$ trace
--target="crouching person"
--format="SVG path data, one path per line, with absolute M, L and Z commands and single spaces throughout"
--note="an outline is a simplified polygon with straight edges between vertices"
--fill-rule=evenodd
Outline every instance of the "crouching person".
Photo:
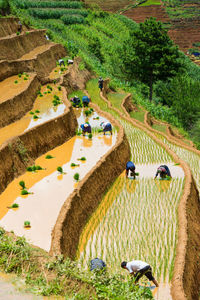
M 85 133 L 91 133 L 91 125 L 88 123 L 84 123 L 86 124 L 81 124 L 80 127 L 81 127 L 83 136 L 85 136 Z
M 160 178 L 163 179 L 167 178 L 167 177 L 171 178 L 172 177 L 169 169 L 168 166 L 164 165 L 161 165 L 157 170 L 156 174 L 154 178 L 155 180 L 157 176 L 160 175 Z
M 131 178 L 132 176 L 135 180 L 136 173 L 135 175 L 135 166 L 133 162 L 129 161 L 128 161 L 126 165 L 126 176 L 128 179 L 129 171 L 131 172 Z
M 84 107 L 88 107 L 90 100 L 87 96 L 83 96 L 82 98 L 82 102 Z
M 105 270 L 106 266 L 105 262 L 101 259 L 97 258 L 93 259 L 90 261 L 90 271 L 97 270 Z
M 151 266 L 147 263 L 139 260 L 135 260 L 128 262 L 124 261 L 121 263 L 121 267 L 124 269 L 128 270 L 130 274 L 134 276 L 135 278 L 135 283 L 137 283 L 142 276 L 144 275 L 150 280 L 148 281 L 152 281 L 156 286 L 157 287 L 159 286 L 157 281 L 156 280 L 153 276 L 152 274 L 152 270 Z
M 110 122 L 102 122 L 100 125 L 102 128 L 105 136 L 105 132 L 109 131 L 111 134 L 112 136 L 112 126 Z

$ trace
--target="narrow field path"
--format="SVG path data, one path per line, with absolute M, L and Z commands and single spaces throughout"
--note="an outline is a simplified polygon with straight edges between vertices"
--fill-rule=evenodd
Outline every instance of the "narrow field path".
M 124 128 L 131 147 L 131 159 L 136 165 L 136 170 L 140 174 L 137 180 L 126 179 L 123 172 L 106 194 L 99 207 L 93 215 L 86 226 L 81 236 L 77 255 L 81 264 L 85 267 L 90 259 L 98 256 L 104 259 L 112 272 L 117 273 L 121 272 L 120 263 L 124 260 L 140 259 L 147 261 L 153 266 L 156 277 L 159 278 L 162 287 L 157 291 L 157 299 L 171 299 L 169 286 L 168 285 L 172 277 L 174 263 L 177 238 L 177 212 L 179 201 L 181 197 L 184 185 L 184 173 L 181 167 L 174 165 L 175 161 L 170 156 L 166 150 L 159 145 L 144 130 L 139 129 L 137 122 L 132 124 L 122 111 L 112 106 L 105 97 L 101 98 L 98 93 L 96 81 L 88 82 L 87 89 L 93 101 L 98 104 L 100 108 L 107 111 L 120 121 Z M 153 180 L 157 167 L 162 164 L 167 164 L 174 175 L 172 181 L 165 181 Z M 115 107 L 119 107 L 118 100 Z M 163 284 L 167 284 L 167 286 L 163 287 Z

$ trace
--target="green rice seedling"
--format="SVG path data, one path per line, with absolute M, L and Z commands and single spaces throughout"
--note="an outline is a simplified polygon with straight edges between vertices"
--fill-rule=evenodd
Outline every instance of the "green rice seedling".
M 60 174 L 66 174 L 63 170 L 63 169 L 60 165 L 59 167 L 58 165 L 57 170 Z
M 31 194 L 25 189 L 24 188 L 21 192 L 21 195 L 26 195 Z
M 87 117 L 88 116 L 91 114 L 91 111 L 89 110 L 85 110 L 84 113 Z
M 91 110 L 89 111 L 94 112 L 94 109 L 92 108 L 89 109 Z
M 35 113 L 39 113 L 41 112 L 37 109 L 36 111 L 35 109 Z
M 92 139 L 92 133 L 89 133 L 88 138 L 91 139 Z
M 79 181 L 80 176 L 79 173 L 75 173 L 73 178 L 77 181 Z
M 30 166 L 25 169 L 29 172 L 32 172 L 32 167 Z
M 30 223 L 31 222 L 27 220 L 25 221 L 24 222 L 24 227 L 26 228 L 30 228 L 31 227 Z
M 40 93 L 39 97 L 43 97 L 42 93 L 41 95 Z
M 20 181 L 19 184 L 20 185 L 22 189 L 26 189 L 25 182 L 24 181 Z
M 35 165 L 33 165 L 32 168 L 32 172 L 36 172 L 37 169 Z
M 180 163 L 175 163 L 174 166 L 176 166 L 180 165 Z
M 37 165 L 35 166 L 36 168 L 36 170 L 44 170 L 41 166 Z
M 27 80 L 29 79 L 26 77 L 24 77 L 25 82 Z
M 99 117 L 94 117 L 93 120 L 99 120 Z
M 78 158 L 77 160 L 84 161 L 86 161 L 86 158 L 84 157 L 80 157 L 82 158 Z
M 50 159 L 55 158 L 51 155 L 46 155 L 45 157 L 46 159 Z
M 61 86 L 58 86 L 58 90 L 61 91 Z
M 34 115 L 34 112 L 32 111 L 29 112 L 30 115 Z
M 38 119 L 39 117 L 38 116 L 34 114 L 33 117 L 33 119 Z
M 48 88 L 51 92 L 53 88 L 49 85 L 47 85 L 47 90 Z
M 47 93 L 48 92 L 44 92 L 45 96 Z
M 7 207 L 10 209 L 13 208 L 18 208 L 19 206 L 19 204 L 15 203 L 13 203 L 12 206 Z
M 27 77 L 30 77 L 28 76 L 30 75 L 25 72 L 24 72 L 21 74 Z
M 49 89 L 47 93 L 50 94 L 51 92 Z
M 71 163 L 71 167 L 81 166 L 79 164 Z
M 20 32 L 16 32 L 16 35 L 20 35 Z
M 19 72 L 18 77 L 21 78 L 22 76 L 21 72 L 20 74 Z
M 16 84 L 19 82 L 16 80 L 13 82 Z
M 59 71 L 58 70 L 54 70 L 55 73 Z

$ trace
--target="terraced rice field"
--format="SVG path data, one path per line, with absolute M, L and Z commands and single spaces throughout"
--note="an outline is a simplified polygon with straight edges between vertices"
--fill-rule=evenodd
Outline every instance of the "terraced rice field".
M 9 231 L 13 230 L 19 236 L 25 236 L 31 243 L 49 251 L 51 242 L 51 232 L 56 222 L 58 215 L 63 204 L 72 191 L 76 188 L 78 183 L 74 179 L 74 174 L 78 172 L 81 180 L 97 162 L 116 142 L 116 130 L 113 135 L 108 134 L 104 136 L 102 133 L 94 135 L 92 139 L 89 139 L 88 136 L 78 136 L 74 137 L 62 145 L 43 155 L 36 160 L 35 164 L 40 166 L 44 169 L 34 172 L 27 172 L 9 184 L 5 191 L 0 196 L 1 207 L 0 212 L 0 225 Z M 88 119 L 92 127 L 100 127 L 100 123 L 107 120 L 94 112 Z M 21 191 L 19 184 L 20 181 L 24 181 L 28 189 L 29 195 L 20 195 Z M 79 125 L 86 120 L 83 113 L 79 108 L 75 110 L 79 112 L 78 121 Z M 27 230 L 23 226 L 24 220 L 29 220 L 32 227 Z M 8 209 L 13 203 L 17 203 L 20 208 Z M 58 165 L 63 168 L 64 174 L 60 174 L 57 170 Z M 86 161 L 78 161 L 82 157 L 86 157 Z M 46 159 L 47 154 L 52 156 L 52 159 Z M 77 167 L 71 167 L 71 163 L 75 163 Z M 98 116 L 99 120 L 92 119 Z
M 125 130 L 131 149 L 131 160 L 135 162 L 137 172 L 139 169 L 139 176 L 137 180 L 126 179 L 125 174 L 121 174 L 110 189 L 105 195 L 100 206 L 92 216 L 85 228 L 81 236 L 77 256 L 81 265 L 85 268 L 90 259 L 96 257 L 100 257 L 106 261 L 112 273 L 123 272 L 120 267 L 121 261 L 125 260 L 140 259 L 148 262 L 153 266 L 156 277 L 162 282 L 169 282 L 172 277 L 174 263 L 177 234 L 177 208 L 182 192 L 184 184 L 184 174 L 182 168 L 175 166 L 173 161 L 166 151 L 153 141 L 147 134 L 133 126 L 127 121 L 123 119 L 115 112 L 107 108 L 121 123 Z M 171 181 L 153 180 L 157 167 L 161 164 L 167 164 L 172 172 L 173 176 Z M 91 81 L 87 87 L 90 95 L 96 95 L 95 86 L 95 81 Z M 101 106 L 105 108 L 105 103 L 98 97 L 91 97 Z

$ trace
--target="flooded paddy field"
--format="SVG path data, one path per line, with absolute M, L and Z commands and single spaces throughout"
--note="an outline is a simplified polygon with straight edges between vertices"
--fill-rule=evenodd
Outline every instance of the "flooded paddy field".
M 51 242 L 51 232 L 54 226 L 61 208 L 63 204 L 73 190 L 77 187 L 78 183 L 74 178 L 75 173 L 79 173 L 79 179 L 82 179 L 87 173 L 108 150 L 115 144 L 117 136 L 116 130 L 113 135 L 107 134 L 106 135 L 94 133 L 92 139 L 89 139 L 88 136 L 76 136 L 60 146 L 40 157 L 35 161 L 35 165 L 43 169 L 33 172 L 27 172 L 9 184 L 7 188 L 0 196 L 1 205 L 0 216 L 0 225 L 9 231 L 13 230 L 16 235 L 21 236 L 25 236 L 29 242 L 42 248 L 49 251 Z M 100 122 L 107 120 L 93 112 L 91 116 L 87 119 L 92 126 L 100 127 Z M 21 191 L 19 181 L 24 181 L 26 185 L 27 189 L 30 194 L 26 195 L 20 195 Z M 75 109 L 77 115 L 79 115 L 78 120 L 79 125 L 84 121 L 85 123 L 84 112 L 80 109 Z M 24 221 L 30 221 L 30 226 L 28 229 L 24 228 Z M 19 208 L 8 208 L 14 203 L 18 204 Z M 63 168 L 63 175 L 57 171 L 57 167 Z M 51 155 L 51 159 L 46 158 L 47 155 Z M 71 164 L 73 163 L 78 166 L 72 167 Z M 83 156 L 86 160 L 80 160 Z M 96 120 L 97 115 L 99 119 Z

